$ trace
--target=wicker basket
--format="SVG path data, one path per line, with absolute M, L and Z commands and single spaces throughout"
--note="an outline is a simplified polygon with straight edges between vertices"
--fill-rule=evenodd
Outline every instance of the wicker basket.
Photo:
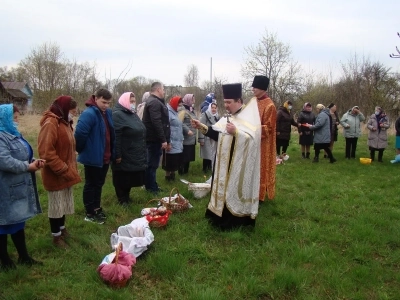
M 163 199 L 160 200 L 160 203 L 169 210 L 175 213 L 179 212 L 183 212 L 189 209 L 189 201 L 182 196 L 179 192 L 179 191 L 175 186 L 171 191 L 170 193 L 169 200 L 167 201 Z M 175 190 L 176 190 L 177 194 L 177 198 L 176 199 L 172 199 L 172 195 Z
M 167 209 L 166 211 L 161 213 L 158 211 L 157 210 L 157 215 L 147 215 L 145 216 L 151 227 L 156 227 L 160 228 L 161 227 L 165 227 L 167 224 L 169 219 L 169 215 L 173 212 Z M 147 202 L 146 206 L 149 206 L 150 203 L 155 202 L 162 204 L 161 200 L 159 199 L 152 199 Z
M 188 190 L 193 192 L 195 198 L 197 198 L 197 199 L 205 197 L 211 190 L 211 184 L 205 183 L 189 183 L 188 186 Z

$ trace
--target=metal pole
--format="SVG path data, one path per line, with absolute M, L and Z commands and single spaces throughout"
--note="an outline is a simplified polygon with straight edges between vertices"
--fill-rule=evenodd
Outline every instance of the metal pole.
M 210 65 L 210 83 L 212 89 L 212 58 L 211 56 Z

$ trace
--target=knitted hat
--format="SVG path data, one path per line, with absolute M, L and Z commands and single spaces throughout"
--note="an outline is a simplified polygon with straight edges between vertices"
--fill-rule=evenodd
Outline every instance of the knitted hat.
M 228 84 L 222 85 L 222 87 L 224 99 L 238 99 L 242 97 L 242 84 L 240 83 L 235 83 L 233 84 Z
M 270 81 L 268 77 L 261 75 L 256 75 L 254 78 L 252 85 L 252 87 L 262 90 L 267 90 L 269 86 L 269 81 Z
M 330 103 L 328 107 L 329 109 L 333 107 L 334 106 L 336 105 L 334 103 Z

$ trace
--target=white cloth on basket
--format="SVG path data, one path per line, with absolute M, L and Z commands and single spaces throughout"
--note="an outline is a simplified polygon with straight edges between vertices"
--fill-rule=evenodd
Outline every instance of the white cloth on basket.
M 118 228 L 117 232 L 112 234 L 110 239 L 112 248 L 113 248 L 120 243 L 122 243 L 124 251 L 134 255 L 136 257 L 140 256 L 143 252 L 147 250 L 149 245 L 154 241 L 154 236 L 149 226 L 149 224 L 146 218 L 142 217 L 134 220 L 129 224 L 122 226 Z

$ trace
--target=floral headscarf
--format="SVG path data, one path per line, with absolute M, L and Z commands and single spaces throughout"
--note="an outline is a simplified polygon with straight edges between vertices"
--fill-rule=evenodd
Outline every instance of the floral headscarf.
M 184 106 L 186 106 L 191 112 L 193 109 L 193 107 L 192 107 L 194 95 L 192 94 L 186 94 L 183 98 L 183 102 Z

